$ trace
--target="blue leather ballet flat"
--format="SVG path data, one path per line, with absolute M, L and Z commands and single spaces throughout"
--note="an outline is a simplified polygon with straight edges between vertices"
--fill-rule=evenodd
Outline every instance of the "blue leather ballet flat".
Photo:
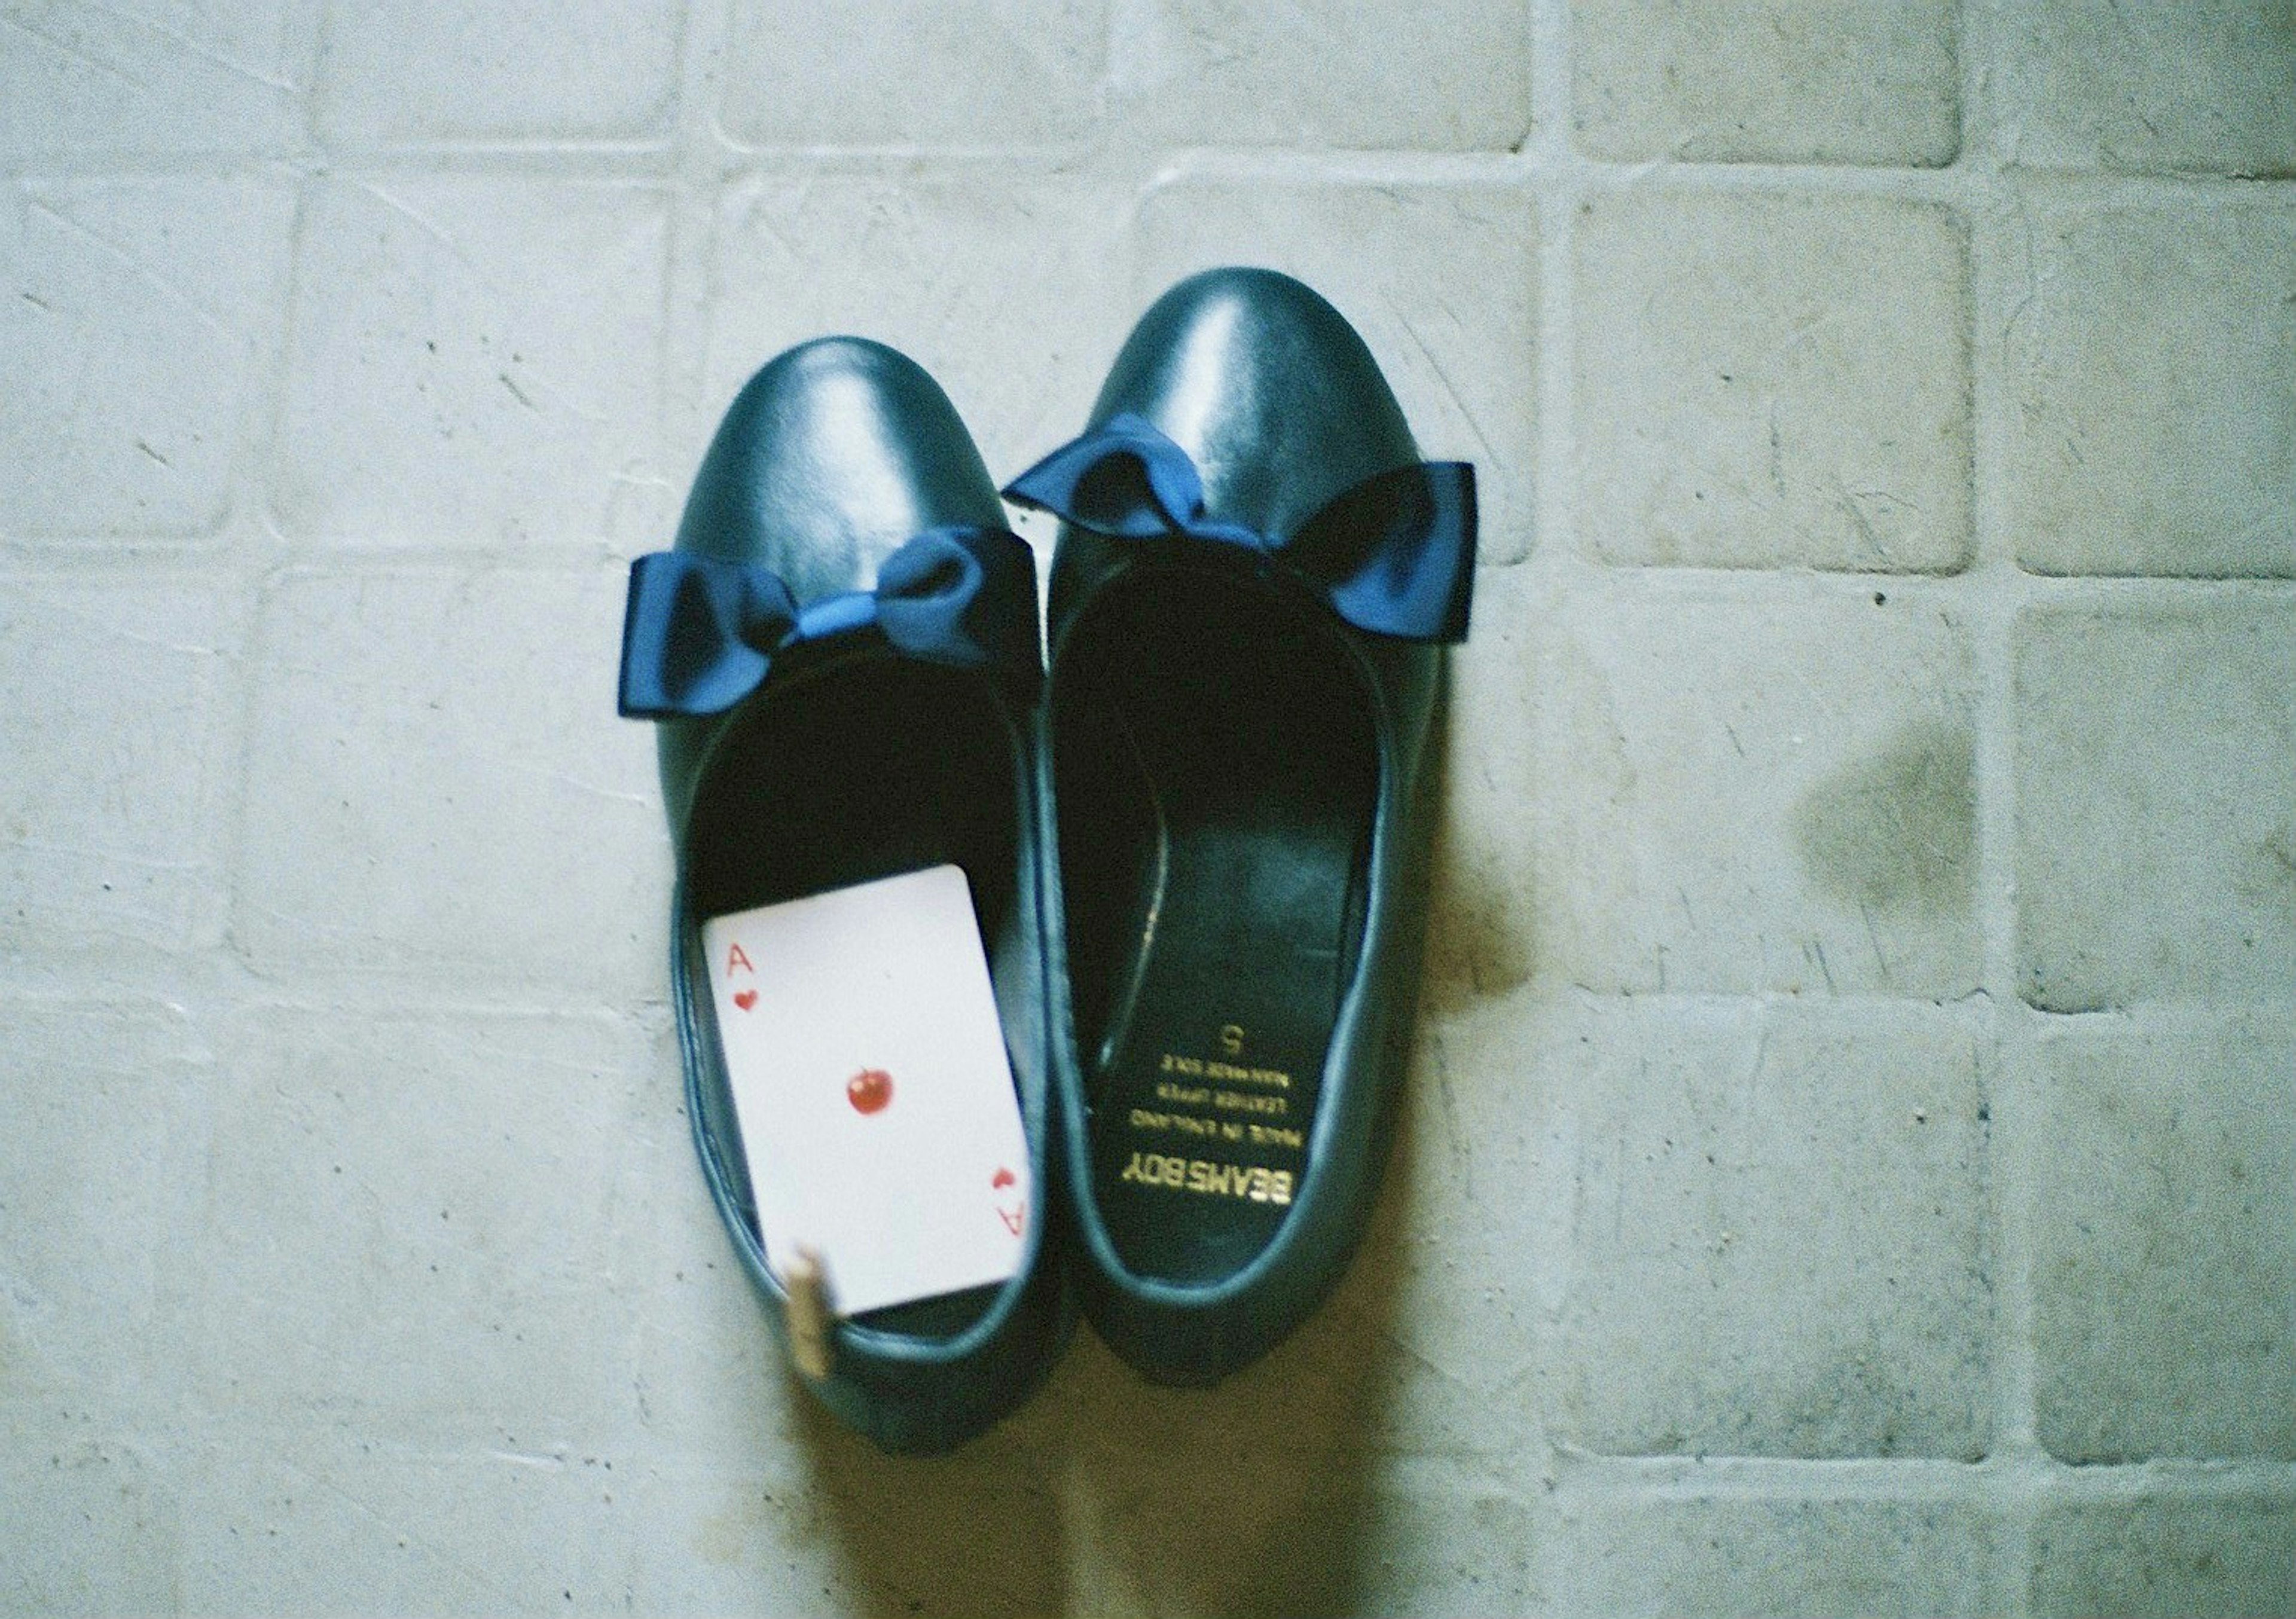
M 1065 1341 L 1075 1307 L 1047 1218 L 1029 1220 L 1022 1270 L 1008 1283 L 837 1320 L 815 1276 L 778 1277 L 766 1261 L 731 1100 L 700 933 L 705 918 L 947 863 L 964 870 L 981 929 L 1040 1201 L 1054 1198 L 1043 1019 L 1042 905 L 1031 748 L 1032 709 L 1041 676 L 1034 569 L 1028 546 L 1013 536 L 976 449 L 942 390 L 914 364 L 879 344 L 839 337 L 793 348 L 760 370 L 732 404 L 697 475 L 673 549 L 634 563 L 621 666 L 621 712 L 658 721 L 660 776 L 678 873 L 671 915 L 671 981 L 693 1127 L 702 1171 L 734 1247 L 808 1386 L 843 1420 L 892 1451 L 944 1451 L 985 1428 L 1028 1397 Z
M 1207 1384 L 1264 1354 L 1328 1295 L 1361 1237 L 1378 1186 L 1407 1059 L 1424 923 L 1433 740 L 1447 645 L 1465 636 L 1475 556 L 1472 469 L 1422 461 L 1391 392 L 1356 331 L 1308 288 L 1273 272 L 1227 268 L 1186 280 L 1147 311 L 1116 360 L 1084 434 L 1009 486 L 1007 499 L 1059 514 L 1038 765 L 1045 804 L 1052 1069 L 1085 1309 L 1111 1347 L 1156 1381 Z

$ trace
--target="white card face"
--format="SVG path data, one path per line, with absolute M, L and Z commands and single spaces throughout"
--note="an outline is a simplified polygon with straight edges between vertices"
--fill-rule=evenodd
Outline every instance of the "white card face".
M 769 1263 L 783 1276 L 800 1246 L 821 1256 L 835 1310 L 848 1315 L 1005 1280 L 1016 1272 L 1035 1203 L 1017 1101 L 968 882 L 959 867 L 946 865 L 705 920 L 702 932 L 728 1075 Z

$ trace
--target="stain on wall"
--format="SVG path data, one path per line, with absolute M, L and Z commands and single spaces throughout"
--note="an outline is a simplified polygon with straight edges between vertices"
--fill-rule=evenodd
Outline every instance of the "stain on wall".
M 1947 913 L 1966 909 L 1973 888 L 1975 805 L 1972 739 L 1967 730 L 1939 722 L 1922 722 L 1901 729 L 1877 752 L 1854 759 L 1813 785 L 1794 807 L 1792 830 L 1796 849 L 1815 887 L 1833 898 L 1877 912 Z

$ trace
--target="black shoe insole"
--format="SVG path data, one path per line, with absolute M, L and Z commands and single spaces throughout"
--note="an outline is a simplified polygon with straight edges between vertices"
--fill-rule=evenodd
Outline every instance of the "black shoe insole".
M 1086 1047 L 1096 1200 L 1119 1257 L 1135 1272 L 1183 1282 L 1212 1280 L 1242 1268 L 1273 1239 L 1301 1183 L 1325 1059 L 1354 944 L 1359 873 L 1376 781 L 1356 683 L 1309 635 L 1275 634 L 1262 622 L 1194 637 L 1176 666 L 1152 667 L 1155 636 L 1132 642 L 1139 659 L 1096 693 L 1095 731 L 1136 801 L 1125 815 L 1138 874 L 1107 965 L 1097 1047 Z
M 793 686 L 752 711 L 726 743 L 694 805 L 688 838 L 687 905 L 696 920 L 950 863 L 966 871 L 1005 1026 L 1021 1024 L 1009 1007 L 1038 995 L 1041 981 L 1014 901 L 1020 837 L 1015 810 L 1013 739 L 996 709 L 971 682 L 926 666 L 887 658 L 854 664 L 829 680 Z M 853 1318 L 860 1325 L 928 1338 L 953 1337 L 979 1320 L 1001 1291 L 994 1285 L 875 1310 Z M 704 1132 L 736 1187 L 753 1236 L 759 1224 L 730 1096 L 718 1067 L 703 1095 Z

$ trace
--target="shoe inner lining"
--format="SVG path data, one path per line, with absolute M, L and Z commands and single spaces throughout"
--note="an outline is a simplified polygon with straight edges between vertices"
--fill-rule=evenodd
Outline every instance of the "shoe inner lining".
M 1212 1281 L 1242 1268 L 1274 1239 L 1300 1186 L 1339 1002 L 1354 968 L 1377 781 L 1376 748 L 1359 675 L 1298 605 L 1228 570 L 1173 569 L 1139 574 L 1098 598 L 1066 641 L 1051 730 L 1073 1002 L 1090 1106 L 1094 1194 L 1118 1254 L 1135 1273 L 1183 1283 Z
M 1035 944 L 1013 901 L 1019 836 L 1014 740 L 979 677 L 890 658 L 864 656 L 775 687 L 723 738 L 695 799 L 687 843 L 686 907 L 697 928 L 701 919 L 949 863 L 966 872 L 1004 1028 L 1039 1028 Z M 980 1318 L 1001 1289 L 989 1286 L 857 1315 L 859 1324 L 930 1338 L 954 1337 Z M 741 1170 L 740 1138 L 720 1065 L 712 1065 L 704 1121 L 722 1160 Z M 745 1174 L 737 1176 L 752 1233 L 757 1218 Z

